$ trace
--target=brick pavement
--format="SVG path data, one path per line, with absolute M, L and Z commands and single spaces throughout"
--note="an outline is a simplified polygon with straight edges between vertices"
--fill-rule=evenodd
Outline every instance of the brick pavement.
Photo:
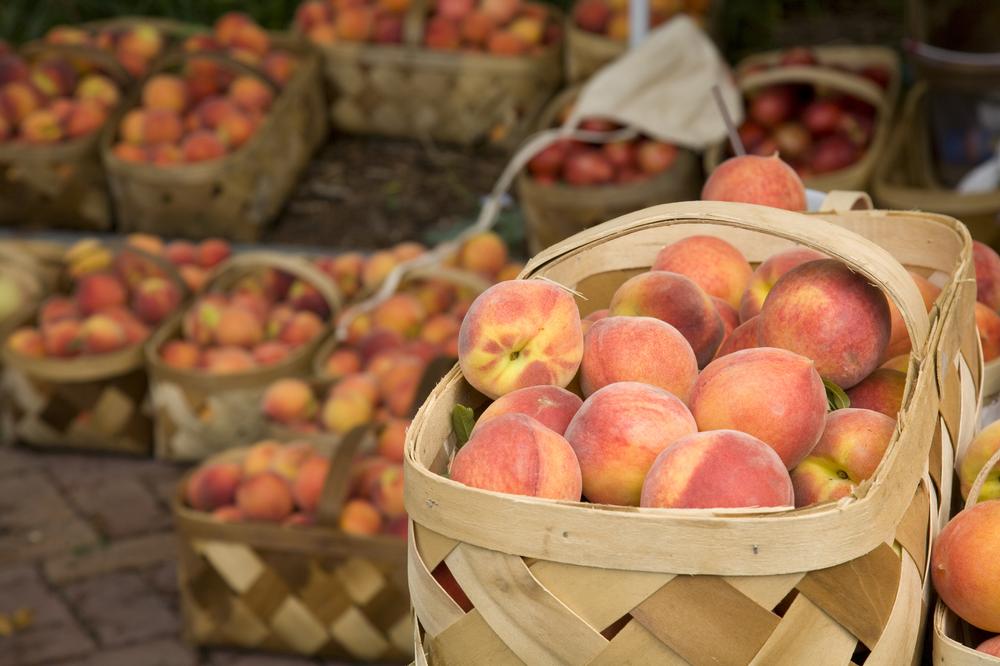
M 173 540 L 167 503 L 173 484 L 184 470 L 171 464 L 157 461 L 73 454 L 40 453 L 25 449 L 0 446 L 0 666 L 315 666 L 322 661 L 222 650 L 196 650 L 181 641 Z

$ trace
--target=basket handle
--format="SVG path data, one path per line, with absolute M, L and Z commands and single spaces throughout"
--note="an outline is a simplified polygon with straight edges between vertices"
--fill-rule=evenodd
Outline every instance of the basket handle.
M 1000 448 L 998 448 L 979 472 L 970 490 L 964 507 L 966 510 L 971 508 L 977 504 L 979 495 L 986 480 L 989 474 L 1000 462 Z
M 820 212 L 844 213 L 856 210 L 873 210 L 874 206 L 871 198 L 867 193 L 847 190 L 833 190 L 827 194 L 820 206 Z
M 119 256 L 124 253 L 131 253 L 152 264 L 162 271 L 168 279 L 172 281 L 179 290 L 182 296 L 182 304 L 192 293 L 178 270 L 176 266 L 162 256 L 150 253 L 140 248 L 125 241 L 117 248 L 116 252 Z
M 23 46 L 21 52 L 24 57 L 29 58 L 41 57 L 50 54 L 89 61 L 110 76 L 122 88 L 118 91 L 124 95 L 124 87 L 133 82 L 133 78 L 110 53 L 95 47 L 65 44 L 52 44 L 37 40 Z
M 218 267 L 209 278 L 208 283 L 210 288 L 218 286 L 223 282 L 255 268 L 264 267 L 277 268 L 309 283 L 317 289 L 329 306 L 332 314 L 338 312 L 342 304 L 342 298 L 337 288 L 325 274 L 308 261 L 301 257 L 286 255 L 274 252 L 260 251 L 235 255 Z
M 276 97 L 280 94 L 281 90 L 274 82 L 259 69 L 231 57 L 224 53 L 205 51 L 197 51 L 195 52 L 175 52 L 166 55 L 156 62 L 156 71 L 160 72 L 178 67 L 193 60 L 202 59 L 214 61 L 241 74 L 252 76 L 262 81 Z
M 887 93 L 875 83 L 859 75 L 841 71 L 820 65 L 798 65 L 776 68 L 744 75 L 740 77 L 738 83 L 740 90 L 744 93 L 763 87 L 791 83 L 801 83 L 833 89 L 869 103 L 884 112 L 887 106 Z

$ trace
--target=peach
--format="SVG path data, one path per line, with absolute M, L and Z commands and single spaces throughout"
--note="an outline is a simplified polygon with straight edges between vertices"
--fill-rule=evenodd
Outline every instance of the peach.
M 508 56 L 517 56 L 526 53 L 530 47 L 521 36 L 507 30 L 494 32 L 487 41 L 487 52 L 495 55 Z
M 976 650 L 994 657 L 1000 657 L 1000 636 L 995 636 L 979 644 L 976 648 Z
M 183 154 L 180 148 L 173 144 L 161 144 L 153 146 L 149 149 L 149 161 L 153 164 L 162 166 L 178 164 L 183 162 Z
M 371 498 L 373 503 L 385 517 L 392 519 L 406 515 L 404 499 L 403 469 L 401 464 L 393 464 L 386 467 L 377 478 L 371 489 Z
M 645 478 L 642 489 L 640 506 L 670 508 L 713 508 L 780 507 L 792 506 L 794 502 L 792 482 L 782 460 L 772 448 L 753 436 L 734 430 L 712 430 L 682 437 L 666 448 L 656 457 Z
M 395 331 L 406 337 L 411 338 L 417 335 L 426 316 L 423 306 L 413 295 L 398 292 L 376 306 L 372 312 L 372 320 L 376 329 Z
M 500 26 L 509 23 L 519 11 L 522 6 L 521 0 L 482 0 L 480 8 L 483 12 L 495 20 Z
M 498 282 L 517 279 L 518 277 L 524 269 L 524 265 L 517 262 L 512 262 L 505 265 L 496 275 L 496 281 Z
M 934 586 L 940 598 L 950 609 L 967 622 L 988 632 L 1000 632 L 1000 559 L 995 556 L 1000 550 L 1000 500 L 990 500 L 960 512 L 941 532 L 935 541 L 931 561 L 931 569 Z
M 330 45 L 335 44 L 338 40 L 337 34 L 335 26 L 329 23 L 325 23 L 312 26 L 306 32 L 306 36 L 313 44 L 322 45 Z
M 572 448 L 564 438 L 530 417 L 514 413 L 502 415 L 479 427 L 470 439 L 458 452 L 451 463 L 450 476 L 453 481 L 469 486 L 491 491 L 555 499 L 579 501 L 582 491 L 580 466 Z
M 746 349 L 758 347 L 759 317 L 755 316 L 739 325 L 728 335 L 719 349 L 715 358 L 719 358 L 728 354 Z
M 302 527 L 311 526 L 317 523 L 314 515 L 297 512 L 292 514 L 282 522 L 282 526 L 297 527 Z
M 459 266 L 463 269 L 483 275 L 492 276 L 499 272 L 508 262 L 508 254 L 506 244 L 496 233 L 490 231 L 477 234 L 466 240 L 462 245 L 459 251 L 458 258 Z
M 143 323 L 129 310 L 121 306 L 116 306 L 104 309 L 99 313 L 107 316 L 118 324 L 122 329 L 129 344 L 135 344 L 143 342 L 150 336 L 150 328 Z
M 185 338 L 203 346 L 211 343 L 214 338 L 215 331 L 220 321 L 222 309 L 228 305 L 225 297 L 218 294 L 209 294 L 198 299 L 182 318 L 182 333 Z
M 435 345 L 441 345 L 458 334 L 460 330 L 461 324 L 459 320 L 451 315 L 447 314 L 437 314 L 430 317 L 420 329 L 420 334 L 419 339 Z
M 379 533 L 382 527 L 382 518 L 379 512 L 370 502 L 360 499 L 352 499 L 347 502 L 342 509 L 339 521 L 339 528 L 347 534 L 362 536 L 371 536 Z
M 421 303 L 427 315 L 433 315 L 447 312 L 455 302 L 457 295 L 457 290 L 455 286 L 442 280 L 428 280 L 412 291 L 413 296 Z
M 213 129 L 219 128 L 223 121 L 230 116 L 242 113 L 230 99 L 219 96 L 211 96 L 201 101 L 193 112 L 194 124 L 197 126 L 192 129 L 204 128 Z
M 367 497 L 371 489 L 384 470 L 390 466 L 391 462 L 379 456 L 372 457 L 358 457 L 352 463 L 351 471 L 350 496 L 363 496 Z
M 253 134 L 255 130 L 255 122 L 248 116 L 240 112 L 236 112 L 225 117 L 221 120 L 218 126 L 217 132 L 220 139 L 225 146 L 231 149 L 236 149 L 243 145 Z
M 666 271 L 684 275 L 692 280 L 708 294 L 717 297 L 735 307 L 739 307 L 741 298 L 746 290 L 753 271 L 746 259 L 740 251 L 729 243 L 719 238 L 701 235 L 689 237 L 667 245 L 658 254 L 652 266 L 652 271 Z
M 977 300 L 987 306 L 995 312 L 1000 310 L 1000 255 L 990 247 L 979 241 L 973 241 L 973 257 L 977 288 Z
M 80 330 L 80 337 L 83 354 L 97 354 L 108 353 L 125 348 L 129 343 L 123 328 L 114 320 L 104 314 L 96 314 L 87 318 L 83 323 Z
M 319 455 L 313 455 L 305 460 L 299 469 L 292 486 L 292 493 L 296 504 L 302 511 L 310 513 L 315 511 L 318 507 L 324 485 L 329 472 L 329 459 Z
M 896 419 L 868 409 L 848 408 L 828 413 L 822 436 L 808 456 L 792 470 L 791 476 L 795 491 L 795 507 L 802 507 L 818 503 L 837 500 L 851 495 L 859 483 L 873 476 L 887 449 L 895 429 Z
M 333 351 L 324 363 L 323 368 L 324 377 L 332 379 L 339 379 L 347 375 L 361 371 L 361 357 L 357 352 L 349 348 L 340 348 Z
M 678 154 L 678 149 L 673 144 L 647 139 L 639 142 L 636 152 L 636 162 L 640 169 L 642 174 L 658 174 L 667 171 L 676 161 Z
M 0 54 L 0 86 L 15 82 L 27 82 L 30 76 L 30 70 L 24 59 L 19 55 L 12 53 Z
M 98 102 L 107 110 L 113 109 L 118 103 L 120 99 L 120 90 L 113 80 L 106 76 L 96 73 L 92 73 L 83 77 L 77 87 L 74 94 L 77 99 L 84 100 L 92 100 Z
M 316 455 L 315 448 L 307 441 L 293 441 L 285 444 L 278 449 L 272 460 L 270 470 L 289 481 L 294 482 L 303 466 L 308 459 Z
M 127 143 L 151 145 L 179 142 L 183 134 L 183 126 L 180 116 L 172 111 L 164 109 L 154 109 L 144 110 L 134 109 L 126 114 L 122 122 L 122 135 Z
M 229 87 L 228 96 L 236 106 L 252 114 L 262 114 L 270 108 L 273 100 L 273 94 L 270 88 L 260 80 L 252 76 L 245 75 L 237 77 Z
M 243 477 L 240 465 L 233 463 L 221 462 L 205 465 L 195 470 L 189 479 L 185 489 L 185 499 L 190 506 L 201 511 L 210 511 L 233 504 L 237 490 Z
M 239 347 L 219 347 L 206 350 L 203 359 L 204 368 L 208 372 L 214 374 L 234 374 L 253 370 L 256 366 L 254 359 L 246 350 Z
M 245 521 L 245 517 L 241 511 L 234 505 L 226 505 L 218 508 L 211 512 L 212 517 L 217 520 L 224 523 L 236 523 Z
M 228 242 L 222 239 L 210 238 L 201 242 L 197 249 L 197 260 L 199 265 L 203 268 L 213 268 L 229 258 L 231 252 L 231 248 Z
M 391 251 L 378 251 L 371 254 L 366 260 L 362 269 L 362 283 L 366 290 L 373 290 L 381 284 L 398 263 L 398 261 Z
M 281 329 L 277 339 L 294 349 L 309 342 L 318 336 L 323 330 L 323 323 L 317 315 L 308 311 L 300 311 L 294 313 Z
M 30 114 L 39 109 L 43 103 L 42 97 L 28 82 L 14 81 L 3 86 L 0 90 L 0 113 L 13 125 L 18 125 Z
M 254 359 L 257 364 L 266 366 L 280 363 L 287 359 L 291 353 L 291 348 L 284 343 L 277 341 L 266 341 L 259 344 L 253 348 L 252 353 Z
M 74 293 L 74 297 L 81 313 L 85 315 L 89 315 L 105 308 L 124 305 L 127 298 L 127 293 L 125 287 L 118 278 L 108 273 L 94 273 L 85 276 L 78 282 Z
M 460 20 L 472 12 L 475 5 L 474 0 L 437 0 L 436 5 L 437 14 L 446 18 L 457 21 Z
M 181 144 L 184 162 L 193 163 L 217 159 L 226 154 L 226 148 L 220 137 L 214 132 L 206 130 L 198 130 L 186 136 Z
M 313 27 L 330 22 L 333 18 L 332 5 L 324 0 L 308 0 L 300 4 L 295 13 L 295 23 L 298 28 L 304 32 L 308 32 Z
M 171 111 L 178 114 L 182 113 L 188 105 L 187 88 L 183 79 L 177 76 L 169 74 L 159 74 L 150 78 L 142 88 L 142 105 L 148 109 L 161 109 Z
M 704 367 L 714 356 L 723 340 L 725 332 L 721 317 L 710 297 L 688 277 L 679 274 L 663 271 L 651 271 L 633 277 L 620 286 L 613 296 L 610 305 L 610 313 L 614 315 L 654 317 L 674 326 L 686 339 L 694 351 L 699 367 Z
M 414 356 L 405 355 L 398 358 L 385 373 L 378 378 L 380 395 L 384 404 L 392 415 L 398 417 L 404 417 L 408 416 L 412 408 L 420 382 L 426 369 L 426 362 Z
M 181 300 L 181 292 L 174 283 L 166 279 L 155 277 L 150 277 L 140 282 L 132 296 L 132 307 L 135 312 L 142 320 L 151 325 L 156 325 L 165 319 L 177 309 Z
M 983 361 L 988 362 L 1000 356 L 1000 315 L 981 302 L 975 302 L 975 321 L 983 352 Z
M 712 295 L 712 300 L 723 322 L 725 336 L 724 341 L 740 324 L 739 314 L 735 308 L 727 302 Z
M 618 382 L 639 382 L 659 387 L 687 402 L 698 375 L 698 364 L 691 346 L 677 329 L 666 322 L 650 317 L 630 317 L 613 316 L 601 319 L 593 324 L 584 339 L 584 351 L 580 375 L 580 384 L 584 395 L 588 396 L 604 386 Z
M 228 11 L 219 17 L 214 24 L 212 29 L 215 38 L 218 43 L 225 46 L 229 46 L 233 44 L 239 31 L 249 26 L 255 26 L 253 19 L 248 14 L 237 11 Z
M 201 358 L 201 353 L 199 347 L 192 343 L 181 340 L 170 340 L 160 349 L 160 355 L 164 363 L 172 367 L 180 369 L 191 369 L 195 368 L 199 365 Z
M 118 143 L 113 146 L 112 151 L 116 158 L 126 162 L 139 163 L 147 161 L 147 152 L 141 147 L 137 145 L 126 143 Z
M 77 73 L 73 66 L 66 60 L 59 58 L 48 58 L 37 63 L 32 67 L 30 78 L 31 84 L 46 97 L 67 97 L 73 94 L 77 84 Z
M 909 354 L 905 354 L 890 359 L 881 365 L 880 368 L 896 370 L 904 374 L 905 375 L 908 371 L 910 356 Z
M 411 422 L 409 419 L 404 419 L 392 418 L 385 425 L 379 434 L 377 442 L 377 448 L 379 455 L 388 460 L 398 463 L 402 463 L 404 456 L 405 433 Z
M 245 477 L 255 476 L 271 469 L 274 460 L 280 450 L 282 445 L 276 441 L 266 440 L 257 443 L 250 447 L 242 462 L 242 472 Z
M 300 280 L 295 280 L 289 287 L 287 294 L 287 298 L 295 309 L 300 310 L 308 310 L 315 313 L 320 316 L 325 317 L 329 315 L 329 307 L 325 299 L 317 288 L 313 285 L 307 282 Z
M 160 53 L 163 47 L 164 38 L 156 27 L 147 23 L 140 23 L 125 31 L 119 39 L 118 47 L 120 51 L 133 53 L 148 61 Z
M 517 389 L 535 385 L 550 384 L 566 387 L 575 375 L 583 356 L 583 340 L 578 309 L 572 296 L 555 284 L 534 280 L 501 282 L 489 288 L 476 298 L 461 326 L 459 337 L 459 361 L 466 380 L 479 391 L 493 398 Z
M 887 299 L 878 288 L 837 260 L 825 259 L 802 264 L 781 277 L 769 294 L 760 314 L 759 343 L 763 346 L 784 348 L 812 359 L 821 376 L 846 390 L 860 382 L 882 363 L 890 332 L 890 316 Z
M 39 316 L 39 323 L 44 326 L 65 319 L 74 319 L 79 317 L 80 313 L 75 302 L 69 298 L 58 296 L 53 296 L 46 300 L 40 309 Z
M 302 380 L 291 378 L 285 378 L 274 383 L 265 391 L 261 403 L 261 409 L 265 416 L 273 421 L 286 424 L 311 420 L 316 414 L 318 406 L 310 386 Z
M 81 336 L 81 324 L 78 320 L 64 319 L 42 327 L 43 345 L 47 356 L 66 358 L 76 356 L 81 350 L 82 343 Z
M 928 313 L 932 310 L 936 300 L 941 291 L 940 287 L 933 284 L 925 277 L 912 271 L 908 271 L 911 277 L 917 286 L 923 298 L 926 309 Z
M 187 264 L 178 267 L 178 272 L 187 288 L 193 293 L 198 293 L 203 291 L 208 281 L 209 276 L 206 270 L 194 265 Z
M 347 7 L 338 12 L 335 21 L 335 25 L 337 37 L 346 41 L 368 41 L 371 37 L 374 25 L 375 14 L 371 8 L 363 6 L 357 7 Z
M 561 387 L 543 385 L 524 388 L 509 393 L 495 400 L 480 416 L 473 432 L 490 421 L 503 415 L 513 413 L 527 415 L 560 435 L 564 434 L 570 422 L 582 405 L 580 397 Z
M 757 348 L 739 351 L 723 356 L 709 364 L 698 378 L 689 403 L 699 430 L 735 429 L 753 435 L 775 449 L 788 469 L 792 469 L 809 454 L 822 434 L 827 406 L 826 392 L 822 381 L 812 361 L 795 353 L 776 348 Z
M 241 308 L 253 314 L 256 319 L 263 327 L 268 321 L 269 317 L 270 303 L 266 297 L 261 294 L 235 291 L 229 299 L 229 305 Z
M 220 345 L 250 348 L 259 343 L 263 338 L 263 327 L 257 316 L 251 311 L 241 306 L 227 305 L 220 310 L 218 324 L 215 330 L 215 339 Z
M 728 201 L 750 203 L 797 211 L 806 211 L 805 188 L 798 173 L 776 155 L 770 156 L 745 155 L 728 159 L 718 166 L 707 179 L 701 193 L 701 199 L 708 201 Z
M 902 406 L 906 375 L 905 371 L 901 372 L 893 369 L 879 368 L 857 385 L 847 391 L 851 407 L 876 411 L 895 419 Z
M 252 23 L 237 27 L 228 43 L 218 40 L 222 45 L 230 47 L 233 57 L 254 64 L 258 63 L 264 55 L 268 53 L 271 47 L 270 38 L 266 31 L 258 25 Z
M 46 352 L 42 334 L 36 329 L 28 327 L 22 327 L 11 333 L 7 340 L 7 346 L 13 351 L 23 356 L 37 358 L 44 357 Z
M 291 79 L 293 75 L 297 64 L 295 59 L 290 53 L 283 51 L 275 51 L 264 56 L 261 64 L 261 68 L 270 80 L 278 86 L 283 88 Z
M 473 11 L 462 19 L 460 25 L 461 38 L 465 42 L 473 46 L 481 48 L 486 44 L 496 27 L 496 23 L 493 18 L 481 11 Z
M 265 472 L 248 478 L 242 482 L 236 492 L 236 505 L 248 520 L 259 521 L 280 522 L 292 513 L 294 509 L 294 505 L 290 488 L 286 480 L 274 472 Z
M 85 136 L 98 130 L 106 121 L 108 114 L 107 110 L 99 102 L 91 100 L 80 100 L 73 105 L 65 124 L 67 137 L 74 138 Z
M 441 16 L 432 16 L 427 22 L 424 38 L 424 44 L 430 49 L 434 50 L 453 51 L 458 49 L 461 44 L 460 31 L 457 22 Z
M 377 401 L 379 394 L 379 389 L 377 378 L 372 374 L 365 372 L 347 375 L 330 389 L 330 395 L 334 396 L 351 394 L 364 397 L 365 399 L 373 404 Z
M 279 304 L 272 309 L 269 315 L 265 328 L 265 335 L 269 338 L 276 338 L 295 315 L 295 310 L 290 306 L 286 304 Z
M 509 32 L 517 37 L 524 43 L 529 46 L 536 46 L 541 44 L 544 35 L 545 27 L 544 21 L 540 18 L 525 16 L 521 16 L 512 21 L 507 28 Z
M 799 247 L 774 254 L 758 266 L 750 278 L 745 292 L 741 298 L 739 306 L 740 319 L 744 322 L 760 314 L 761 309 L 768 294 L 780 277 L 792 269 L 806 262 L 828 258 L 823 254 L 809 248 Z
M 31 112 L 21 121 L 20 128 L 21 135 L 28 143 L 43 144 L 61 141 L 65 136 L 59 120 L 52 111 L 45 109 L 40 109 Z
M 977 476 L 992 456 L 1000 446 L 1000 421 L 995 421 L 977 434 L 958 462 L 957 468 L 962 498 L 967 499 Z M 976 501 L 983 501 L 1000 499 L 1000 465 L 996 465 L 989 473 Z
M 590 502 L 635 506 L 639 505 L 643 480 L 657 455 L 676 440 L 697 431 L 697 426 L 691 413 L 679 398 L 660 388 L 636 382 L 620 382 L 605 386 L 588 397 L 567 427 L 565 436 L 578 458 L 582 474 L 583 493 Z
M 356 427 L 370 423 L 373 416 L 373 404 L 366 397 L 355 394 L 342 394 L 329 397 L 322 406 L 320 421 L 323 427 L 328 431 L 339 434 L 344 434 Z
M 336 256 L 329 262 L 329 273 L 344 296 L 349 298 L 358 292 L 361 286 L 363 268 L 365 264 L 365 258 L 359 253 L 351 252 Z

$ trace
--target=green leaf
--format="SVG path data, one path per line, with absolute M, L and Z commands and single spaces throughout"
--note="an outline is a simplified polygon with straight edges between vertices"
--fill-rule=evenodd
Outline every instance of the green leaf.
M 458 404 L 453 408 L 452 415 L 452 425 L 457 439 L 460 446 L 464 444 L 469 440 L 475 421 L 473 410 L 466 406 Z
M 826 379 L 822 379 L 826 392 L 829 412 L 850 407 L 850 399 L 841 387 Z

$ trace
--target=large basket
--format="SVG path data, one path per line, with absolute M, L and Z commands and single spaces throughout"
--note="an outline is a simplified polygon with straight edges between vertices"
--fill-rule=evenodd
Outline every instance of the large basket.
M 271 32 L 272 43 L 296 55 L 297 63 L 292 79 L 278 92 L 264 120 L 249 140 L 237 150 L 218 159 L 199 163 L 164 166 L 122 161 L 112 151 L 120 117 L 104 131 L 101 140 L 101 153 L 107 172 L 118 221 L 122 230 L 192 238 L 223 237 L 238 241 L 256 241 L 278 213 L 292 192 L 314 151 L 324 140 L 326 131 L 323 91 L 319 83 L 319 57 L 315 50 L 290 37 Z M 243 64 L 216 54 L 192 54 L 186 60 L 216 59 L 224 66 L 268 80 L 263 75 Z M 159 61 L 159 70 L 177 65 L 183 59 L 167 57 Z M 129 106 L 139 101 L 134 95 Z
M 152 399 L 155 415 L 155 452 L 157 457 L 175 460 L 198 460 L 264 436 L 268 427 L 259 408 L 259 400 L 269 385 L 283 377 L 309 377 L 313 357 L 323 338 L 323 333 L 296 349 L 283 362 L 235 374 L 211 375 L 200 371 L 175 368 L 163 363 L 159 350 L 169 340 L 178 336 L 182 325 L 181 316 L 177 316 L 152 336 L 146 347 L 145 359 L 149 369 Z M 335 287 L 324 274 L 303 258 L 259 252 L 239 255 L 223 264 L 210 282 L 208 291 L 226 288 L 245 275 L 266 268 L 277 268 L 306 281 L 315 287 L 326 301 L 334 317 L 340 306 L 340 297 Z
M 876 122 L 873 137 L 865 153 L 856 163 L 839 170 L 804 178 L 805 187 L 821 191 L 842 190 L 865 190 L 873 176 L 877 162 L 885 150 L 891 131 L 896 98 L 899 94 L 901 79 L 899 58 L 891 49 L 873 46 L 825 46 L 811 49 L 822 66 L 803 66 L 781 67 L 757 72 L 747 71 L 762 65 L 767 66 L 776 65 L 780 58 L 780 52 L 773 52 L 752 56 L 739 63 L 736 73 L 740 89 L 745 93 L 770 85 L 792 83 L 809 84 L 846 94 L 871 104 L 876 108 Z M 879 65 L 890 70 L 889 88 L 885 91 L 873 82 L 858 75 L 833 69 L 824 65 L 844 66 L 853 69 L 868 65 Z M 705 151 L 705 167 L 707 173 L 712 171 L 725 159 L 728 143 L 721 142 Z
M 943 217 L 866 211 L 824 215 L 837 223 L 752 205 L 691 202 L 650 208 L 593 228 L 535 257 L 523 276 L 548 278 L 581 292 L 583 313 L 601 308 L 622 281 L 648 268 L 662 245 L 694 233 L 725 237 L 755 263 L 795 243 L 811 246 L 847 263 L 885 291 L 898 307 L 914 341 L 903 406 L 889 451 L 874 478 L 859 487 L 855 498 L 801 510 L 733 511 L 643 509 L 540 500 L 473 489 L 441 477 L 454 448 L 449 417 L 455 403 L 479 408 L 485 401 L 454 368 L 424 404 L 406 438 L 407 502 L 413 529 L 409 561 L 411 593 L 418 621 L 418 658 L 427 650 L 431 663 L 588 663 L 846 664 L 866 657 L 866 664 L 919 663 L 930 532 L 936 521 L 936 489 L 921 481 L 927 461 L 941 441 L 935 427 L 956 428 L 975 413 L 975 399 L 964 403 L 947 376 L 938 381 L 939 365 L 951 376 L 978 363 L 978 351 L 954 313 L 970 311 L 972 302 L 970 240 L 963 226 Z M 923 303 L 900 263 L 944 274 L 946 281 L 928 326 Z M 443 561 L 476 608 L 465 614 L 429 574 Z M 899 225 L 908 224 L 907 240 L 900 240 Z
M 541 108 L 556 90 L 562 77 L 560 45 L 554 45 L 540 54 L 512 57 L 475 53 L 434 51 L 421 46 L 427 3 L 414 1 L 406 18 L 403 45 L 382 45 L 346 42 L 322 46 L 325 77 L 331 92 L 330 118 L 337 129 L 356 134 L 373 134 L 467 144 L 487 140 L 512 144 L 522 138 Z M 558 11 L 550 7 L 559 21 Z
M 343 533 L 336 527 L 340 510 L 348 491 L 348 479 L 353 453 L 367 433 L 360 430 L 347 434 L 332 451 L 331 471 L 325 483 L 316 525 L 291 527 L 264 523 L 224 523 L 184 505 L 183 490 L 189 477 L 181 481 L 172 507 L 180 549 L 178 571 L 185 639 L 196 644 L 238 647 L 362 661 L 399 662 L 412 658 L 412 634 L 405 566 L 405 542 L 393 536 L 362 537 Z M 247 449 L 232 449 L 212 458 L 211 462 L 239 460 Z

